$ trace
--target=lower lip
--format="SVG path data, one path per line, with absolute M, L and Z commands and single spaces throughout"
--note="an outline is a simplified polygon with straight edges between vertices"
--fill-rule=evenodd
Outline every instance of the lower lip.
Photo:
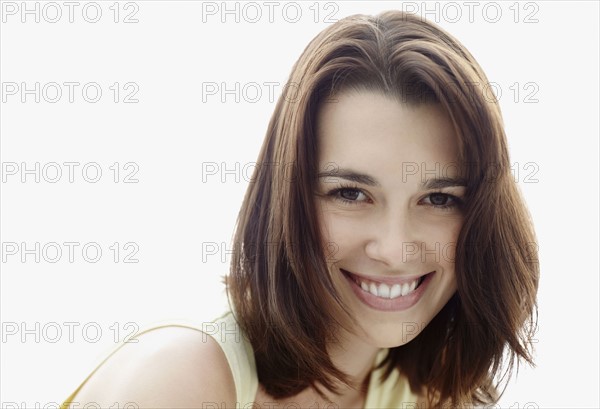
M 427 288 L 435 272 L 435 271 L 427 274 L 423 282 L 411 293 L 405 296 L 400 296 L 393 299 L 385 299 L 374 295 L 369 292 L 365 292 L 347 273 L 342 272 L 342 274 L 347 280 L 358 299 L 371 308 L 382 311 L 400 311 L 408 309 L 417 303 Z

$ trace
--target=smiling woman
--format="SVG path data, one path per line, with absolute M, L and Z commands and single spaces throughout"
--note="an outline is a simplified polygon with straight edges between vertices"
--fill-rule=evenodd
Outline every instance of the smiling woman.
M 305 91 L 297 101 L 278 100 L 258 162 L 297 163 L 291 184 L 276 172 L 256 172 L 240 213 L 236 241 L 242 248 L 233 261 L 227 285 L 238 321 L 253 347 L 262 400 L 287 400 L 309 390 L 344 407 L 396 407 L 426 400 L 429 407 L 496 402 L 499 393 L 493 377 L 500 372 L 504 352 L 508 354 L 510 371 L 515 358 L 532 362 L 529 341 L 533 333 L 538 275 L 537 255 L 529 245 L 536 242 L 530 218 L 510 172 L 508 152 L 498 103 L 473 84 L 489 83 L 473 56 L 452 36 L 418 17 L 391 11 L 372 17 L 360 15 L 346 18 L 320 33 L 308 46 L 292 71 L 289 82 L 301 85 Z M 260 253 L 242 251 L 255 243 L 277 243 Z M 373 361 L 382 372 L 372 373 Z M 394 386 L 397 373 L 402 380 Z
M 288 83 L 297 85 L 301 92 L 292 102 L 283 96 L 278 100 L 257 163 L 295 166 L 257 166 L 240 210 L 230 274 L 225 279 L 232 309 L 214 321 L 214 332 L 166 327 L 139 336 L 149 348 L 142 353 L 123 348 L 79 391 L 78 402 L 136 402 L 141 407 L 216 407 L 293 405 L 297 407 L 437 407 L 495 403 L 500 392 L 493 379 L 504 369 L 510 372 L 516 360 L 533 363 L 529 342 L 535 330 L 536 295 L 539 275 L 534 230 L 512 175 L 499 106 L 479 85 L 488 82 L 477 62 L 457 40 L 426 20 L 391 10 L 376 16 L 354 15 L 329 26 L 309 44 L 293 68 Z M 119 371 L 120 363 L 129 371 Z

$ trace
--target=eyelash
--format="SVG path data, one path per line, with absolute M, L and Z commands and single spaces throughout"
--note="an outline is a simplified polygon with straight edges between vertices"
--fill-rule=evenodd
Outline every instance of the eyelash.
M 338 188 L 333 189 L 327 193 L 327 196 L 339 201 L 347 205 L 357 205 L 361 203 L 360 201 L 346 199 L 340 196 L 340 193 L 347 191 L 356 191 L 368 197 L 364 191 L 356 186 L 348 185 L 343 185 Z M 463 203 L 461 199 L 453 195 L 443 192 L 437 191 L 429 193 L 426 197 L 429 197 L 433 195 L 442 195 L 450 199 L 450 204 L 439 205 L 429 204 L 434 208 L 448 211 L 453 209 L 462 205 Z

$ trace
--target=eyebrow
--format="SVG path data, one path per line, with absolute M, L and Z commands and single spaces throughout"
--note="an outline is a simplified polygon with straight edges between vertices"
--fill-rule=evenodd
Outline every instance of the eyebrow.
M 423 182 L 421 184 L 422 189 L 439 189 L 449 187 L 466 187 L 467 185 L 466 180 L 461 178 L 455 178 L 444 177 L 440 178 L 433 178 Z
M 345 169 L 336 169 L 329 171 L 324 171 L 317 174 L 319 179 L 332 177 L 333 178 L 338 178 L 362 184 L 369 186 L 380 187 L 380 183 L 374 178 L 366 174 L 360 173 Z M 467 185 L 466 180 L 461 178 L 439 177 L 441 178 L 432 178 L 421 182 L 420 187 L 423 190 L 447 188 L 448 187 L 466 187 Z
M 350 170 L 340 169 L 335 169 L 328 171 L 321 172 L 317 175 L 319 179 L 332 177 L 333 178 L 339 178 L 363 184 L 370 186 L 381 186 L 375 179 L 368 175 L 356 172 Z

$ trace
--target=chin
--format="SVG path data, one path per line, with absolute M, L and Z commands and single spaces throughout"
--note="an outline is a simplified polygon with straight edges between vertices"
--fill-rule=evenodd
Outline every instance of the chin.
M 360 324 L 360 336 L 365 339 L 367 343 L 378 348 L 392 348 L 405 345 L 414 340 L 422 331 L 428 323 L 418 323 L 414 321 L 406 321 L 392 324 L 376 325 L 368 325 Z

